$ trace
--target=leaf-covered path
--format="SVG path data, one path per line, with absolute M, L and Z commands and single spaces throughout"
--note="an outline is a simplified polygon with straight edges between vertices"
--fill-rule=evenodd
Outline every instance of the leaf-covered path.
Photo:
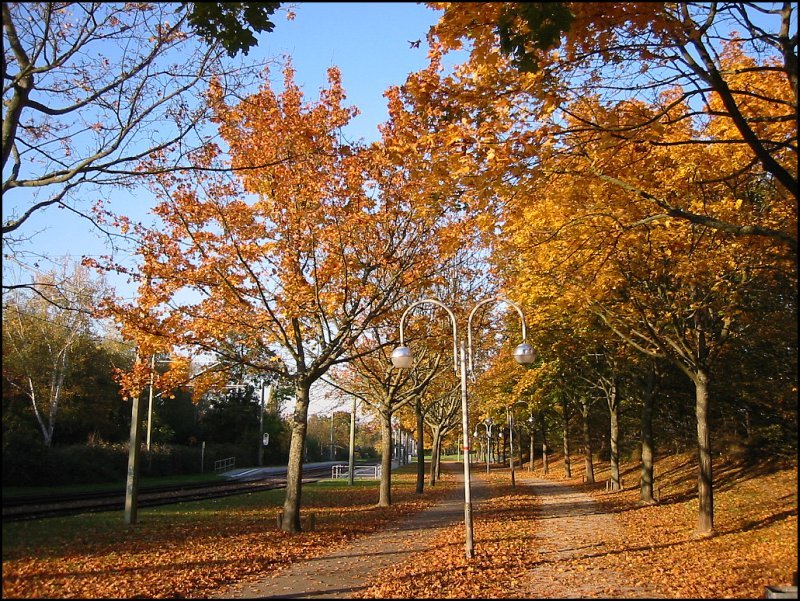
M 569 485 L 542 479 L 521 479 L 516 488 L 536 504 L 536 537 L 531 543 L 541 560 L 515 586 L 498 587 L 510 596 L 518 598 L 584 598 L 588 597 L 655 598 L 664 596 L 642 582 L 637 582 L 635 574 L 588 568 L 580 573 L 566 573 L 559 563 L 567 559 L 586 558 L 603 553 L 605 544 L 625 535 L 614 516 L 604 512 L 591 496 Z M 459 488 L 442 503 L 400 521 L 394 527 L 359 540 L 329 555 L 297 563 L 282 571 L 255 582 L 241 583 L 219 592 L 216 598 L 350 598 L 373 586 L 383 570 L 395 564 L 414 560 L 412 555 L 431 552 L 441 545 L 442 531 L 464 521 L 463 489 Z M 471 485 L 475 510 L 491 511 L 491 500 L 484 481 L 476 477 Z
M 452 492 L 445 501 L 401 520 L 393 527 L 358 540 L 342 549 L 325 556 L 293 564 L 289 568 L 256 582 L 241 583 L 223 591 L 211 598 L 350 598 L 369 585 L 371 575 L 386 567 L 407 559 L 414 553 L 429 550 L 436 545 L 439 532 L 464 518 L 463 487 Z M 475 481 L 471 488 L 473 501 L 482 497 L 482 487 L 480 481 Z
M 663 598 L 664 596 L 645 583 L 637 581 L 636 574 L 619 572 L 590 566 L 579 573 L 564 571 L 559 564 L 568 559 L 587 558 L 607 552 L 607 544 L 626 535 L 612 514 L 604 512 L 598 503 L 589 495 L 571 486 L 548 480 L 530 479 L 518 484 L 529 488 L 532 495 L 539 500 L 539 519 L 536 544 L 538 552 L 546 558 L 528 573 L 525 585 L 517 590 L 517 596 L 525 598 L 579 598 L 594 597 L 617 598 Z

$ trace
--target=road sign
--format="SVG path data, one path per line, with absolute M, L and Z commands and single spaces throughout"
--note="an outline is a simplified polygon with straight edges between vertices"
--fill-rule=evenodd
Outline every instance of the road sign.
M 263 436 L 263 445 L 266 446 L 269 444 L 269 433 L 264 433 Z

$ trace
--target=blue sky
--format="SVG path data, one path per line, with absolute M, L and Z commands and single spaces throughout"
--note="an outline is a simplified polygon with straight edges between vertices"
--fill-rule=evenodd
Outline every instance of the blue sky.
M 371 141 L 377 138 L 377 124 L 387 119 L 386 102 L 382 95 L 389 86 L 402 83 L 408 74 L 426 67 L 427 46 L 424 40 L 429 27 L 437 21 L 440 13 L 421 4 L 409 2 L 313 2 L 296 4 L 294 21 L 286 21 L 282 15 L 276 15 L 274 32 L 261 36 L 258 49 L 251 51 L 250 56 L 266 58 L 287 54 L 292 57 L 298 81 L 303 83 L 307 97 L 316 98 L 320 88 L 326 85 L 326 69 L 337 65 L 342 73 L 342 81 L 350 104 L 358 106 L 362 113 L 352 122 L 351 135 Z M 420 39 L 420 48 L 411 48 L 409 42 Z
M 296 71 L 295 77 L 309 100 L 318 98 L 319 90 L 327 84 L 327 69 L 332 66 L 340 67 L 348 104 L 359 108 L 360 113 L 351 123 L 346 133 L 353 139 L 376 140 L 378 135 L 377 125 L 387 119 L 386 100 L 382 94 L 389 86 L 402 84 L 409 73 L 425 68 L 427 61 L 426 34 L 440 14 L 422 4 L 410 2 L 301 2 L 290 5 L 296 17 L 289 22 L 284 8 L 273 15 L 274 32 L 260 34 L 258 47 L 252 49 L 244 59 L 259 62 L 289 56 Z M 109 252 L 99 234 L 85 221 L 63 210 L 50 209 L 41 212 L 28 224 L 27 234 L 35 233 L 30 245 L 56 263 L 66 254 L 78 261 L 82 255 L 103 255 Z M 151 203 L 150 193 L 144 187 L 134 192 L 114 192 L 107 200 L 107 208 L 148 222 L 147 211 Z M 109 277 L 120 296 L 131 298 L 135 289 L 121 277 Z M 419 48 L 412 48 L 409 42 L 420 39 Z M 274 68 L 275 80 L 281 80 L 280 69 Z M 117 260 L 124 261 L 124 255 L 116 255 Z
M 409 73 L 422 69 L 427 65 L 426 33 L 438 19 L 439 13 L 421 4 L 408 2 L 302 2 L 292 5 L 294 20 L 286 20 L 284 9 L 272 16 L 276 26 L 273 32 L 260 35 L 258 47 L 251 49 L 245 60 L 263 62 L 289 55 L 296 72 L 295 77 L 309 100 L 317 99 L 321 88 L 327 85 L 327 69 L 335 65 L 340 69 L 348 103 L 359 108 L 360 113 L 351 123 L 345 133 L 352 139 L 376 140 L 378 136 L 377 126 L 388 118 L 384 93 L 389 86 L 402 84 Z M 36 233 L 28 246 L 57 264 L 66 255 L 77 261 L 84 255 L 94 256 L 110 253 L 99 233 L 86 221 L 64 210 L 50 209 L 39 212 L 26 227 L 28 234 Z M 106 207 L 147 223 L 152 222 L 146 213 L 153 201 L 150 193 L 142 186 L 139 190 L 114 192 L 106 200 Z M 326 413 L 343 402 L 342 409 L 349 409 L 349 401 L 336 394 L 329 397 L 319 389 L 313 396 L 311 411 Z M 132 299 L 135 293 L 135 285 L 127 283 L 127 277 L 109 275 L 108 280 L 122 297 Z M 115 253 L 115 260 L 128 264 L 126 253 Z M 275 82 L 281 80 L 282 76 L 277 66 L 273 70 Z M 419 48 L 412 48 L 409 42 L 420 39 Z M 40 261 L 42 270 L 48 268 L 45 261 Z

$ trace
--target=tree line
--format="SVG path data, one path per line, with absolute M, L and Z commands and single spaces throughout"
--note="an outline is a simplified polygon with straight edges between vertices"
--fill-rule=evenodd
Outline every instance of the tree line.
M 138 261 L 134 269 L 109 259 L 86 259 L 86 266 L 127 274 L 140 285 L 133 301 L 105 295 L 96 314 L 113 321 L 136 350 L 132 365 L 118 374 L 124 395 L 140 402 L 152 380 L 153 356 L 170 355 L 175 367 L 158 375 L 158 388 L 169 392 L 191 377 L 196 394 L 224 386 L 241 370 L 283 382 L 293 389 L 283 530 L 300 531 L 301 471 L 308 436 L 310 388 L 324 378 L 372 408 L 380 420 L 384 464 L 391 445 L 391 419 L 402 414 L 421 441 L 426 422 L 435 447 L 460 429 L 454 416 L 451 324 L 434 310 L 417 312 L 408 320 L 407 341 L 417 352 L 416 368 L 402 374 L 388 363 L 405 307 L 428 296 L 445 301 L 464 325 L 470 307 L 483 298 L 503 294 L 523 307 L 538 361 L 523 371 L 500 352 L 520 335 L 515 316 L 487 309 L 476 317 L 471 423 L 501 419 L 524 404 L 531 434 L 537 421 L 543 444 L 559 429 L 565 458 L 580 444 L 590 482 L 596 443 L 606 441 L 614 487 L 619 487 L 619 456 L 632 412 L 638 413 L 642 501 L 654 502 L 653 457 L 671 436 L 692 437 L 698 453 L 698 532 L 713 533 L 713 460 L 720 433 L 756 448 L 759 439 L 796 448 L 796 395 L 797 59 L 796 8 L 792 5 L 627 3 L 456 3 L 446 6 L 428 36 L 430 65 L 386 92 L 389 114 L 374 143 L 348 140 L 345 131 L 357 108 L 346 106 L 340 71 L 333 67 L 317 99 L 305 98 L 289 60 L 281 66 L 282 83 L 273 83 L 270 69 L 249 72 L 255 85 L 244 95 L 226 70 L 212 69 L 193 81 L 203 90 L 193 109 L 169 113 L 179 123 L 211 127 L 191 148 L 176 138 L 138 154 L 131 175 L 146 181 L 159 223 L 151 227 L 96 205 L 95 223 L 133 241 Z M 466 61 L 444 70 L 445 56 L 466 44 Z M 215 367 L 189 375 L 191 357 L 210 357 Z M 380 504 L 391 504 L 390 463 L 380 490 Z M 172 29 L 149 41 L 178 42 L 184 35 Z M 609 434 L 598 437 L 598 419 Z

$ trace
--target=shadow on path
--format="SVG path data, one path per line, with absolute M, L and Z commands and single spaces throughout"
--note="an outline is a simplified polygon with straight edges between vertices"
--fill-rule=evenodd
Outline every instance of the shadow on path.
M 636 585 L 633 574 L 595 569 L 584 565 L 579 573 L 569 574 L 564 567 L 569 559 L 588 559 L 611 551 L 606 541 L 623 535 L 614 515 L 604 512 L 591 496 L 573 486 L 541 479 L 519 479 L 518 485 L 537 498 L 537 549 L 544 559 L 527 573 L 520 588 L 510 592 L 517 598 L 588 598 L 664 598 L 658 591 Z M 211 598 L 350 598 L 370 585 L 372 576 L 379 571 L 406 559 L 415 553 L 436 549 L 440 544 L 442 529 L 464 520 L 463 487 L 458 487 L 442 502 L 401 520 L 389 529 L 371 534 L 327 555 L 298 562 L 257 581 L 239 583 L 220 592 Z M 472 483 L 473 503 L 486 497 L 485 482 L 476 478 Z
M 606 542 L 624 536 L 620 526 L 612 514 L 606 513 L 592 497 L 574 486 L 543 479 L 526 479 L 517 483 L 526 487 L 539 501 L 537 508 L 537 540 L 538 550 L 546 559 L 527 573 L 525 586 L 516 592 L 518 597 L 537 598 L 541 597 L 558 598 L 665 598 L 658 591 L 635 583 L 635 574 L 583 566 L 579 573 L 570 573 L 565 566 L 568 559 L 586 559 L 606 553 L 609 549 Z

